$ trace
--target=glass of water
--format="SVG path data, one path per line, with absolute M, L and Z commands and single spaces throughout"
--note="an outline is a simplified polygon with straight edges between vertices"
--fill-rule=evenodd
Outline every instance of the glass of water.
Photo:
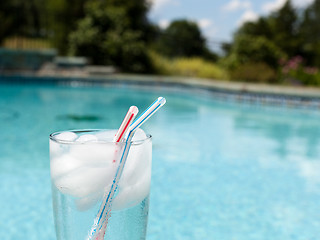
M 50 135 L 50 165 L 52 185 L 54 216 L 57 240 L 69 240 L 90 239 L 90 232 L 98 213 L 103 206 L 106 196 L 110 191 L 125 146 L 124 142 L 117 143 L 112 141 L 117 130 L 75 130 L 73 131 L 57 132 Z M 126 240 L 145 239 L 147 226 L 149 203 L 149 197 L 151 177 L 152 147 L 151 135 L 147 135 L 139 128 L 131 142 L 130 150 L 114 195 L 108 216 L 105 223 L 107 231 L 98 239 L 117 239 Z

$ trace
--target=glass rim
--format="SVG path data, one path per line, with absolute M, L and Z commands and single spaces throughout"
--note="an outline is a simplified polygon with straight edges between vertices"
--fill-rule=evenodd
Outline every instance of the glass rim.
M 115 130 L 115 131 L 118 129 L 73 129 L 71 130 L 63 130 L 54 132 L 49 135 L 49 139 L 59 144 L 77 145 L 84 144 L 124 144 L 127 142 L 114 142 L 111 138 L 110 140 L 108 139 L 95 141 L 83 142 L 78 142 L 69 140 L 65 140 L 57 139 L 55 136 L 61 133 L 66 132 L 71 132 L 79 134 L 80 133 L 89 133 L 102 131 Z M 146 138 L 141 139 L 132 141 L 131 142 L 132 145 L 139 145 L 147 141 L 152 139 L 152 135 L 147 133 L 146 134 Z

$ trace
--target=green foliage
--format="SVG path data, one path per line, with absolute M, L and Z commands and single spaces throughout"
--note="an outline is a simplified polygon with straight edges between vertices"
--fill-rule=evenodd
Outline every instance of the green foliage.
M 268 39 L 272 39 L 272 38 L 274 34 L 270 25 L 270 19 L 266 17 L 261 17 L 255 22 L 246 22 L 239 28 L 235 34 L 235 37 L 243 35 L 258 36 L 262 36 Z
M 277 74 L 275 70 L 266 64 L 262 62 L 248 62 L 237 66 L 235 69 L 231 70 L 230 74 L 232 79 L 250 82 L 265 83 L 273 83 L 277 81 Z
M 68 49 L 68 37 L 71 31 L 75 29 L 78 21 L 84 17 L 84 6 L 90 0 L 67 0 L 69 1 L 61 0 L 46 0 L 47 12 L 48 16 L 47 17 L 49 31 L 51 32 L 52 36 L 50 37 L 53 45 L 59 50 L 60 54 L 66 55 Z
M 67 48 L 67 37 L 69 33 L 76 25 L 76 21 L 84 15 L 82 10 L 84 2 L 89 0 L 70 0 L 66 1 L 62 0 L 31 0 L 27 1 L 21 0 L 0 0 L 0 43 L 5 39 L 14 36 L 29 38 L 37 38 L 50 39 L 53 45 L 59 49 L 60 53 L 64 53 Z
M 287 0 L 283 7 L 278 10 L 272 14 L 269 18 L 270 26 L 273 33 L 272 41 L 280 48 L 290 57 L 300 53 L 301 40 L 299 33 L 299 20 L 296 11 L 293 7 L 290 0 Z
M 206 48 L 205 45 L 205 40 L 201 33 L 200 29 L 196 23 L 186 20 L 175 20 L 166 28 L 160 36 L 157 46 L 157 51 L 162 54 L 169 57 L 183 57 L 202 56 L 204 53 Z
M 287 0 L 283 7 L 266 17 L 261 17 L 255 22 L 248 22 L 241 26 L 236 33 L 234 38 L 233 49 L 231 52 L 236 52 L 240 62 L 244 62 L 251 61 L 264 62 L 268 65 L 274 68 L 278 68 L 278 60 L 286 55 L 286 56 L 291 57 L 300 52 L 301 38 L 298 33 L 299 32 L 298 17 L 296 12 L 292 5 L 290 0 Z M 246 60 L 242 58 L 250 58 L 251 55 L 251 59 Z M 249 44 L 254 46 L 246 46 Z
M 293 7 L 291 1 L 292 0 L 287 0 L 283 6 L 278 10 L 272 13 L 269 17 L 271 21 L 274 25 L 272 26 L 277 33 L 281 33 L 285 35 L 292 36 L 296 34 L 298 25 L 298 17 L 296 11 Z
M 282 59 L 292 58 L 297 55 L 301 55 L 305 59 L 303 63 L 312 66 L 320 66 L 320 29 L 319 25 L 320 17 L 320 0 L 316 0 L 304 11 L 297 12 L 292 5 L 290 0 L 287 0 L 283 7 L 268 16 L 259 18 L 257 22 L 247 22 L 239 28 L 235 35 L 234 40 L 229 49 L 227 57 L 221 61 L 232 70 L 232 76 L 245 75 L 242 70 L 238 70 L 244 67 L 249 68 L 249 66 L 256 67 L 254 63 L 264 63 L 275 70 L 279 70 L 279 60 Z M 316 84 L 315 75 L 307 73 L 301 68 L 290 70 L 290 74 L 282 78 L 287 79 L 293 79 L 303 84 Z M 254 73 L 256 69 L 248 70 L 245 72 Z
M 151 59 L 156 73 L 164 75 L 178 75 L 182 76 L 195 77 L 217 79 L 228 79 L 228 75 L 226 71 L 213 62 L 210 62 L 198 57 L 184 58 L 186 57 L 171 59 L 169 59 L 154 52 L 150 52 Z
M 283 6 L 269 15 L 261 17 L 256 21 L 243 24 L 236 32 L 232 43 L 224 44 L 222 47 L 226 54 L 224 58 L 219 60 L 219 64 L 213 64 L 218 60 L 219 56 L 209 50 L 197 24 L 187 20 L 175 20 L 164 30 L 151 24 L 147 18 L 150 1 L 146 0 L 129 1 L 125 0 L 40 0 L 0 0 L 0 44 L 7 46 L 23 48 L 36 44 L 39 48 L 56 47 L 62 55 L 71 54 L 89 57 L 92 64 L 104 64 L 118 66 L 122 71 L 133 72 L 153 72 L 155 67 L 158 73 L 225 79 L 227 75 L 223 69 L 228 69 L 232 78 L 258 82 L 276 82 L 280 80 L 308 85 L 319 85 L 320 51 L 320 0 L 314 0 L 306 9 L 295 9 L 292 4 L 292 0 L 287 0 Z M 302 56 L 303 60 L 298 67 L 289 68 L 297 55 Z M 153 52 L 149 55 L 150 44 L 159 55 Z M 279 59 L 284 59 L 285 65 L 279 65 Z
M 70 50 L 72 54 L 86 56 L 91 58 L 93 64 L 100 64 L 115 65 L 124 71 L 137 72 L 151 72 L 151 67 L 146 50 L 146 43 L 143 29 L 145 29 L 145 24 L 139 29 L 136 21 L 132 21 L 129 16 L 130 9 L 124 8 L 126 7 L 107 4 L 98 0 L 89 2 L 85 10 L 85 18 L 79 21 L 77 29 L 70 34 Z
M 295 9 L 293 7 L 290 0 L 287 0 L 283 7 L 278 10 L 274 12 L 270 15 L 265 17 L 261 17 L 255 22 L 248 22 L 239 28 L 235 35 L 236 39 L 238 36 L 247 35 L 258 37 L 264 37 L 275 45 L 290 57 L 295 55 L 300 52 L 302 39 L 299 33 L 299 19 Z
M 227 50 L 227 57 L 221 61 L 225 65 L 232 71 L 231 76 L 235 78 L 255 80 L 259 82 L 263 81 L 272 82 L 277 75 L 271 72 L 276 72 L 284 66 L 279 66 L 279 60 L 282 59 L 292 58 L 297 55 L 301 55 L 304 59 L 303 66 L 296 69 L 292 69 L 285 74 L 282 74 L 282 80 L 286 81 L 299 82 L 306 85 L 317 84 L 317 74 L 312 74 L 304 69 L 315 69 L 309 66 L 320 66 L 320 29 L 319 25 L 320 17 L 320 0 L 316 0 L 305 10 L 298 12 L 292 5 L 290 0 L 287 0 L 283 7 L 268 16 L 262 17 L 255 22 L 248 22 L 242 25 L 235 34 L 233 43 Z M 266 64 L 273 71 L 265 70 L 271 76 L 266 79 L 255 74 L 259 68 L 266 68 Z
M 198 57 L 194 57 L 190 58 L 179 58 L 175 60 L 174 59 L 173 65 L 175 70 L 173 71 L 179 75 L 186 76 L 198 77 L 202 78 L 223 79 L 227 79 L 228 77 L 226 71 L 219 67 L 215 64 Z
M 230 68 L 236 68 L 240 65 L 253 62 L 262 62 L 274 69 L 276 69 L 278 65 L 278 60 L 285 57 L 285 55 L 277 46 L 267 39 L 265 37 L 259 36 L 256 37 L 248 35 L 239 35 L 235 40 L 230 52 L 230 55 L 223 62 Z
M 16 37 L 9 37 L 8 39 L 7 37 L 3 43 L 3 47 L 7 48 L 16 49 L 47 49 L 52 48 L 51 44 L 50 44 L 49 40 L 48 40 L 41 38 L 34 38 Z
M 39 18 L 41 14 L 39 5 L 41 0 L 32 0 L 28 1 L 16 0 L 1 0 L 0 3 L 0 43 L 4 41 L 5 38 L 10 37 L 16 35 L 22 35 L 28 37 L 34 36 L 39 37 L 40 35 L 40 31 L 41 27 Z
M 320 18 L 320 0 L 315 0 L 305 11 L 303 15 L 302 22 L 300 28 L 300 34 L 303 39 L 302 46 L 302 52 L 304 57 L 307 64 L 314 65 L 320 67 L 320 24 L 319 26 Z
M 172 60 L 168 59 L 168 58 L 161 55 L 154 51 L 149 51 L 149 55 L 153 66 L 153 68 L 156 74 L 165 75 L 175 75 L 174 70 L 172 62 Z
M 306 66 L 305 63 L 304 59 L 300 56 L 296 56 L 286 61 L 282 61 L 281 64 L 281 72 L 282 76 L 281 76 L 283 83 L 298 84 L 320 86 L 320 72 L 318 68 L 314 67 Z

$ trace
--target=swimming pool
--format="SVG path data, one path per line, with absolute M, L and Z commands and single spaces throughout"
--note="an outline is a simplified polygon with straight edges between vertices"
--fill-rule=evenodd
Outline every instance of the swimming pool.
M 0 122 L 1 126 L 0 143 L 0 204 L 1 208 L 0 221 L 0 239 L 29 239 L 55 239 L 52 215 L 48 151 L 48 134 L 57 130 L 87 128 L 117 128 L 129 106 L 133 104 L 143 109 L 159 95 L 166 97 L 168 104 L 146 124 L 143 129 L 153 135 L 153 174 L 148 232 L 148 240 L 165 239 L 193 239 L 246 240 L 269 239 L 278 240 L 297 239 L 301 240 L 320 239 L 320 130 L 319 111 L 241 103 L 234 101 L 221 101 L 214 98 L 214 93 L 172 89 L 165 87 L 136 88 L 125 84 L 105 86 L 81 86 L 76 83 L 77 87 L 34 83 L 30 85 L 0 83 Z

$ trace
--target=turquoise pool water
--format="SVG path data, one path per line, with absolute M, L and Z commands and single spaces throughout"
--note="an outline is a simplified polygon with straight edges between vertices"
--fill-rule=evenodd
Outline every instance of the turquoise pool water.
M 157 97 L 161 95 L 167 98 L 166 106 L 145 124 L 144 130 L 153 135 L 153 175 L 148 234 L 148 240 L 169 239 L 185 240 L 206 239 L 229 240 L 312 240 L 320 239 L 320 111 L 244 104 L 231 101 L 226 102 L 213 99 L 214 93 L 190 90 L 178 91 L 160 86 L 152 88 L 135 88 L 124 84 L 116 86 L 103 87 L 99 86 L 83 87 L 33 84 L 28 85 L 0 83 L 0 122 L 1 126 L 0 143 L 0 239 L 13 240 L 23 239 L 34 240 L 42 239 L 51 240 L 55 239 L 52 213 L 48 150 L 48 134 L 58 130 L 86 128 L 117 128 L 129 106 L 135 104 L 142 110 Z

